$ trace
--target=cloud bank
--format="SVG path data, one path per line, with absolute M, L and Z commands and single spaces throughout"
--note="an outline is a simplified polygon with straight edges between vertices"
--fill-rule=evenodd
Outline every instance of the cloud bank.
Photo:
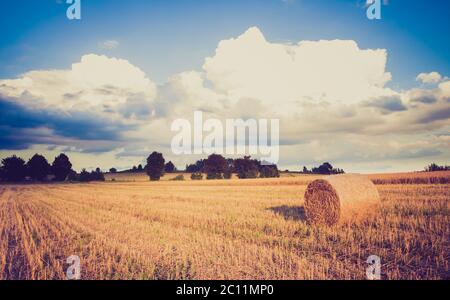
M 436 72 L 418 74 L 417 81 L 428 85 L 406 90 L 394 90 L 388 87 L 393 75 L 385 68 L 389 53 L 384 49 L 361 49 L 355 41 L 339 40 L 302 41 L 296 44 L 270 43 L 256 26 L 237 37 L 221 41 L 212 56 L 206 58 L 201 70 L 190 70 L 171 76 L 165 83 L 158 86 L 142 71 L 127 60 L 91 54 L 85 55 L 67 70 L 37 70 L 28 72 L 15 79 L 0 80 L 0 107 L 4 113 L 0 120 L 1 149 L 27 149 L 36 145 L 48 147 L 70 147 L 71 151 L 94 153 L 115 153 L 108 163 L 119 166 L 123 157 L 143 160 L 142 154 L 158 149 L 181 166 L 192 158 L 170 156 L 170 123 L 177 118 L 191 118 L 194 111 L 200 110 L 216 118 L 279 118 L 281 123 L 281 166 L 299 169 L 301 164 L 313 164 L 322 160 L 330 160 L 353 170 L 400 169 L 401 161 L 414 161 L 418 166 L 432 160 L 446 160 L 450 157 L 448 133 L 450 126 L 450 80 Z

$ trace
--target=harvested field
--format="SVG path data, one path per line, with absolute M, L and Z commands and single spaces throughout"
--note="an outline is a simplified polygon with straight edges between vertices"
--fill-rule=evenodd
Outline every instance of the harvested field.
M 438 172 L 421 172 L 409 173 L 387 174 L 383 174 L 371 175 L 370 177 L 375 184 L 450 184 L 450 171 L 442 171 Z
M 0 279 L 65 279 L 66 257 L 77 254 L 81 259 L 81 279 L 364 279 L 368 256 L 377 254 L 382 260 L 382 278 L 387 279 L 449 279 L 450 241 L 450 184 L 385 184 L 377 186 L 382 202 L 381 212 L 360 225 L 340 225 L 332 228 L 308 225 L 305 219 L 303 196 L 308 182 L 317 177 L 302 176 L 276 179 L 206 181 L 118 182 L 87 184 L 35 185 L 0 185 Z

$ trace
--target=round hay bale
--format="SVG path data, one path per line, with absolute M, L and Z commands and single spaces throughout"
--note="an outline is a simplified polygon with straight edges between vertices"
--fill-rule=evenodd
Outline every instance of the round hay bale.
M 377 189 L 371 180 L 364 176 L 356 174 L 347 174 L 343 175 L 326 176 L 322 179 L 316 180 L 309 184 L 305 193 L 305 212 L 308 222 L 312 224 L 324 224 L 330 226 L 337 224 L 337 223 L 358 222 L 366 218 L 378 210 L 380 203 L 380 198 Z

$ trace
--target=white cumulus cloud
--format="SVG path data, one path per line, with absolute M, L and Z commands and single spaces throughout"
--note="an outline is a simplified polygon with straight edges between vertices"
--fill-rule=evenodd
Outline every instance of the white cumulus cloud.
M 150 105 L 156 95 L 157 89 L 155 84 L 147 78 L 144 72 L 126 60 L 91 54 L 82 56 L 81 61 L 74 64 L 67 70 L 55 70 L 33 71 L 25 73 L 17 79 L 7 80 L 0 80 L 0 96 L 11 99 L 30 108 L 49 109 L 69 112 L 73 110 L 94 112 L 104 114 L 116 114 L 123 110 L 123 106 L 131 102 L 135 105 L 139 102 L 143 105 Z
M 421 73 L 417 76 L 416 80 L 426 84 L 437 83 L 441 81 L 442 79 L 442 75 L 437 72 L 432 72 L 428 73 Z
M 394 95 L 396 93 L 384 86 L 391 80 L 391 74 L 386 71 L 387 51 L 382 49 L 360 49 L 356 42 L 339 40 L 303 41 L 295 45 L 291 45 L 268 42 L 258 28 L 253 27 L 237 38 L 221 41 L 214 56 L 207 58 L 203 67 L 207 79 L 211 81 L 214 89 L 235 99 L 244 98 L 257 98 L 269 105 L 275 105 L 306 101 L 325 101 L 331 103 L 355 103 L 377 97 Z

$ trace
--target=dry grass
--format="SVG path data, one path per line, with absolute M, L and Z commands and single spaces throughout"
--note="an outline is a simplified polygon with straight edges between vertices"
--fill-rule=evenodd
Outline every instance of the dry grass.
M 276 179 L 239 181 L 235 180 L 190 182 L 167 181 L 161 182 L 111 182 L 80 185 L 44 185 L 0 186 L 0 279 L 46 279 L 65 278 L 65 259 L 71 255 L 81 256 L 82 279 L 354 279 L 365 279 L 366 258 L 374 253 L 382 258 L 383 279 L 450 279 L 449 256 L 450 216 L 449 211 L 450 185 L 377 185 L 382 201 L 381 213 L 359 226 L 342 225 L 332 228 L 310 226 L 305 223 L 303 200 L 306 184 L 316 177 L 295 176 Z
M 410 173 L 388 174 L 383 174 L 371 175 L 370 177 L 374 183 L 378 185 L 381 184 L 450 184 L 450 171 L 442 171 L 438 172 L 422 172 Z
M 404 173 L 377 174 L 369 175 L 369 177 L 376 185 L 389 184 L 450 184 L 450 171 L 443 171 L 439 172 L 426 172 Z M 106 181 L 127 182 L 148 182 L 149 178 L 145 173 L 120 173 L 112 174 L 110 173 L 105 175 Z M 319 175 L 307 175 L 296 173 L 291 173 L 281 172 L 281 179 L 291 179 L 294 184 L 307 184 L 313 180 L 323 177 Z M 179 172 L 177 173 L 168 174 L 161 179 L 164 181 L 169 181 L 179 175 L 184 173 Z M 186 181 L 190 181 L 190 174 L 185 176 Z M 232 179 L 237 179 L 236 175 L 234 174 Z M 282 184 L 285 184 L 284 180 Z
M 109 173 L 105 174 L 105 181 L 126 182 L 149 182 L 149 177 L 143 172 L 139 173 Z M 289 178 L 296 181 L 295 185 L 299 183 L 299 179 L 303 179 L 300 184 L 306 184 L 315 178 L 319 178 L 322 176 L 314 175 L 315 176 L 301 174 L 297 173 L 291 173 L 281 172 L 281 178 L 285 179 Z M 184 175 L 186 181 L 191 181 L 190 173 L 177 172 L 175 173 L 167 173 L 163 178 L 162 176 L 161 181 L 169 181 L 173 179 L 179 175 Z M 231 179 L 238 179 L 237 175 L 233 174 Z M 204 180 L 206 180 L 206 174 L 202 174 L 204 175 Z M 273 179 L 276 180 L 277 178 Z

